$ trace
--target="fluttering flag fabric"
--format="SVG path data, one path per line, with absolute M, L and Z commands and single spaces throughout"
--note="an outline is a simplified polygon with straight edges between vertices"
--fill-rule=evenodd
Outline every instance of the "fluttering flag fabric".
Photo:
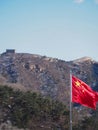
M 96 103 L 97 101 L 98 103 L 98 92 L 95 92 Z
M 96 109 L 96 103 L 97 99 L 96 96 L 97 96 L 94 91 L 89 87 L 91 86 L 89 86 L 81 80 L 77 78 L 74 76 L 72 76 L 72 102 L 78 103 L 85 106 L 89 107 L 93 109 Z

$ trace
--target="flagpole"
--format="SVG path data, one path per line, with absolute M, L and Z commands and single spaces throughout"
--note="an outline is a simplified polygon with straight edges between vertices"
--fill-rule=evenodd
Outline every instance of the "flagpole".
M 72 130 L 72 74 L 70 70 L 70 130 Z

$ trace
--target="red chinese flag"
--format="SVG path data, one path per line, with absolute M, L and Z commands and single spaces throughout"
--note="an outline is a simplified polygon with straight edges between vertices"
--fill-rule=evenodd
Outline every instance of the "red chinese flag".
M 95 92 L 85 83 L 79 79 L 73 76 L 72 77 L 72 102 L 78 103 L 85 106 L 95 109 L 96 109 L 96 101 Z
M 95 92 L 96 102 L 98 102 L 98 92 Z

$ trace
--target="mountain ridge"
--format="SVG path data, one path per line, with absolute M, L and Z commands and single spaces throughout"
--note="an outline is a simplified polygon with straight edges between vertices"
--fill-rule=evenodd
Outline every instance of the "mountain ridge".
M 69 110 L 70 102 L 70 69 L 72 73 L 72 74 L 82 80 L 90 86 L 93 90 L 98 91 L 98 62 L 95 61 L 88 57 L 82 57 L 82 58 L 71 61 L 66 61 L 55 58 L 52 58 L 44 56 L 26 53 L 17 53 L 13 50 L 7 50 L 7 52 L 1 54 L 0 57 L 0 85 L 12 87 L 15 90 L 19 90 L 23 92 L 28 92 L 28 91 L 40 94 L 44 97 L 48 97 L 54 100 L 55 101 L 59 101 L 63 103 L 66 107 L 68 111 Z M 82 121 L 85 121 L 85 117 L 88 118 L 95 114 L 95 112 L 82 106 L 76 104 L 75 106 L 73 103 L 73 124 L 77 124 Z M 4 113 L 5 113 L 5 116 L 7 112 L 3 112 L 3 108 L 2 106 L 0 110 L 1 112 L 1 116 L 0 120 L 3 120 L 3 117 Z M 13 110 L 13 106 L 11 109 L 10 108 L 12 104 L 8 104 L 7 108 L 11 110 Z M 50 127 L 52 122 L 48 122 L 48 126 Z M 39 123 L 35 121 L 37 126 L 39 126 L 39 125 Z M 4 122 L 7 126 L 7 120 Z M 42 129 L 39 127 L 38 128 L 39 129 L 44 130 L 44 128 Z M 96 115 L 95 120 L 98 119 Z M 42 125 L 44 125 L 45 127 L 45 125 L 42 121 Z M 61 121 L 65 121 L 62 118 Z M 60 128 L 60 130 L 63 130 L 63 128 Z M 0 127 L 1 129 L 2 125 L 2 123 Z M 19 104 L 18 108 L 21 105 Z M 9 117 L 5 118 L 9 119 Z M 56 123 L 56 125 L 60 125 L 58 124 Z M 10 115 L 11 113 L 8 112 Z M 18 95 L 17 98 L 18 100 Z
M 67 97 L 69 97 L 70 77 L 70 70 L 71 70 L 73 75 L 77 76 L 79 78 L 84 81 L 91 86 L 94 90 L 98 90 L 98 62 L 97 62 L 91 59 L 93 58 L 87 57 L 82 57 L 82 58 L 71 61 L 66 61 L 55 58 L 48 57 L 44 56 L 26 53 L 17 53 L 13 50 L 6 50 L 6 52 L 2 53 L 0 57 L 0 84 L 8 84 L 12 86 L 19 86 L 15 88 L 19 88 L 25 90 L 29 90 L 40 93 L 45 96 L 49 96 L 53 98 L 53 99 L 57 99 L 61 101 L 65 102 Z

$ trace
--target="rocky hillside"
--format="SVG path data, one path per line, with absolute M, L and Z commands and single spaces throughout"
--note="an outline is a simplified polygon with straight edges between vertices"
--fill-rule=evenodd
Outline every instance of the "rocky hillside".
M 25 90 L 33 90 L 33 92 L 38 92 L 46 96 L 46 95 L 51 97 L 54 99 L 58 99 L 62 101 L 66 101 L 67 96 L 68 98 L 69 80 L 69 68 L 66 63 L 66 62 L 59 60 L 42 56 L 30 54 L 26 54 L 20 53 L 22 54 L 16 53 L 2 53 L 0 57 L 0 83 L 3 84 L 8 84 L 19 88 Z
M 68 105 L 69 103 L 69 96 L 70 76 L 70 70 L 72 70 L 72 73 L 79 78 L 84 81 L 92 87 L 93 89 L 98 90 L 98 62 L 93 61 L 91 58 L 87 57 L 82 58 L 77 60 L 71 61 L 69 62 L 43 56 L 31 54 L 18 53 L 7 51 L 6 52 L 1 54 L 0 57 L 0 84 L 12 86 L 15 88 L 18 88 L 24 91 L 29 90 L 40 93 L 45 96 L 49 96 L 54 99 L 57 99 L 63 102 Z
M 1 105 L 0 110 L 0 129 L 4 127 L 8 127 L 5 130 L 9 127 L 13 128 L 11 127 L 13 126 L 11 125 L 16 123 L 19 128 L 20 125 L 22 120 L 26 120 L 26 124 L 29 116 L 30 117 L 29 121 L 33 120 L 35 125 L 36 123 L 37 130 L 43 130 L 46 125 L 44 124 L 48 124 L 49 130 L 52 130 L 52 126 L 55 125 L 55 128 L 57 128 L 59 123 L 59 130 L 63 130 L 64 127 L 65 129 L 64 120 L 66 119 L 68 124 L 69 120 L 69 113 L 67 115 L 60 115 L 58 121 L 58 123 L 54 121 L 53 123 L 52 119 L 55 115 L 54 113 L 54 109 L 55 107 L 57 112 L 60 105 L 56 106 L 57 103 L 53 105 L 51 110 L 50 108 L 47 112 L 43 110 L 44 108 L 48 110 L 48 109 L 50 105 L 45 107 L 41 110 L 40 106 L 39 108 L 40 103 L 44 102 L 44 99 L 40 100 L 43 102 L 39 102 L 39 100 L 36 100 L 35 107 L 32 103 L 33 99 L 35 102 L 35 98 L 34 99 L 30 98 L 33 96 L 28 97 L 26 93 L 29 90 L 34 93 L 35 92 L 42 95 L 47 98 L 52 98 L 54 102 L 56 100 L 57 100 L 61 102 L 66 106 L 66 110 L 70 111 L 69 110 L 69 98 L 70 94 L 69 90 L 70 86 L 70 69 L 72 73 L 72 74 L 76 76 L 87 83 L 89 85 L 96 91 L 98 91 L 98 62 L 95 61 L 88 57 L 84 57 L 73 61 L 65 61 L 57 59 L 44 56 L 22 53 L 15 53 L 15 51 L 13 51 L 7 50 L 7 51 L 1 54 L 0 57 L 0 86 L 5 86 L 5 85 L 10 86 L 16 90 L 15 92 L 9 89 L 8 90 L 3 87 L 4 88 L 1 87 L 0 94 L 2 100 L 0 100 Z M 87 130 L 89 127 L 90 122 L 92 122 L 92 121 L 97 123 L 98 112 L 97 111 L 95 112 L 89 109 L 89 111 L 85 107 L 81 106 L 77 108 L 77 104 L 76 107 L 73 107 L 73 125 L 75 126 L 75 130 L 76 130 L 83 127 L 83 129 Z M 37 118 L 34 118 L 38 116 L 33 117 L 34 115 L 34 111 L 31 113 L 33 113 L 33 114 L 29 113 L 28 108 L 32 111 L 31 107 L 32 105 L 32 109 L 34 106 L 35 113 L 40 115 L 37 120 Z M 40 126 L 44 126 L 43 128 L 40 128 L 38 121 L 39 119 L 42 115 Z M 49 121 L 42 117 L 46 116 L 52 117 L 48 119 L 50 119 Z M 10 98 L 12 98 L 12 96 L 14 100 L 10 103 Z M 52 108 L 53 110 L 52 116 L 50 116 Z M 96 124 L 92 127 L 97 129 Z M 26 107 L 24 106 L 24 102 L 27 103 Z M 92 114 L 92 118 L 88 119 Z M 12 130 L 16 130 L 15 126 Z M 67 124 L 66 128 L 69 129 L 69 128 Z M 35 111 L 38 109 L 39 113 Z M 15 122 L 13 122 L 14 117 L 15 118 Z M 20 89 L 22 91 L 16 91 Z M 17 114 L 13 112 L 17 112 L 19 114 Z M 82 126 L 80 125 L 82 120 Z M 30 127 L 32 123 L 30 123 L 29 127 Z M 31 106 L 29 104 L 28 101 L 30 102 Z M 36 98 L 37 99 L 42 99 L 40 98 Z M 47 99 L 48 103 L 50 102 Z M 65 112 L 65 108 L 64 106 L 64 110 Z M 26 117 L 28 118 L 24 118 L 24 116 Z M 31 130 L 34 126 L 32 126 Z M 23 127 L 25 124 L 24 122 Z M 3 120 L 6 119 L 6 121 Z M 26 95 L 23 94 L 25 93 Z M 85 118 L 86 115 L 86 120 Z M 6 117 L 8 118 L 3 118 Z

